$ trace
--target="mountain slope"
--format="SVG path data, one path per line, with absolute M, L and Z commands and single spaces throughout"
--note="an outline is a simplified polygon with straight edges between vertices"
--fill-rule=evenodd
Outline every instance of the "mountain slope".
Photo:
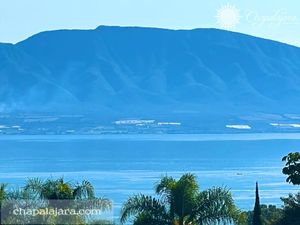
M 15 45 L 0 45 L 0 78 L 2 82 L 0 98 L 2 109 L 71 111 L 97 111 L 105 113 L 118 113 L 141 115 L 149 113 L 196 112 L 218 112 L 222 114 L 235 113 L 242 114 L 246 112 L 287 112 L 300 113 L 297 104 L 300 100 L 300 48 L 276 42 L 236 33 L 212 29 L 180 30 L 172 30 L 145 28 L 107 27 L 102 26 L 94 30 L 66 30 L 43 32 Z

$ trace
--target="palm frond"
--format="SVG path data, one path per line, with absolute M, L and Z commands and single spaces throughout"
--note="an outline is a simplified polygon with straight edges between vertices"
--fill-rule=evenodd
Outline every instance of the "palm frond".
M 171 224 L 169 220 L 164 220 L 156 218 L 155 218 L 151 215 L 147 213 L 140 213 L 134 220 L 133 225 L 169 225 Z
M 150 215 L 154 218 L 158 220 L 162 220 L 167 218 L 168 217 L 165 206 L 158 200 L 150 196 L 146 196 L 141 194 L 129 198 L 124 204 L 121 210 L 121 218 L 120 220 L 122 224 L 126 222 L 131 216 L 136 216 L 136 217 L 142 213 Z
M 197 207 L 193 214 L 193 216 L 198 223 L 201 224 L 224 223 L 228 223 L 232 222 L 235 218 L 237 211 L 230 191 L 226 188 L 216 187 L 218 188 L 212 188 L 205 191 L 201 192 L 197 198 Z
M 84 180 L 81 184 L 77 184 L 73 191 L 73 196 L 78 199 L 91 199 L 95 198 L 95 193 L 93 185 L 88 181 Z
M 175 184 L 176 186 L 176 180 L 174 178 L 167 176 L 163 176 L 165 177 L 162 177 L 160 181 L 159 181 L 155 187 L 155 192 L 158 194 L 164 194 L 165 192 L 169 192 L 174 186 Z
M 95 198 L 91 200 L 86 201 L 90 204 L 88 205 L 91 206 L 95 208 L 100 209 L 103 211 L 108 211 L 112 210 L 112 201 L 110 199 L 106 198 Z
M 37 197 L 42 198 L 42 194 L 43 186 L 44 184 L 42 180 L 38 178 L 32 178 L 28 179 L 24 188 L 24 191 L 29 194 L 34 195 L 32 196 Z

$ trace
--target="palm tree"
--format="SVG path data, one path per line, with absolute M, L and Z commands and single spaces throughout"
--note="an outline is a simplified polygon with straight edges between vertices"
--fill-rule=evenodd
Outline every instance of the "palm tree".
M 35 196 L 39 197 L 40 199 L 55 200 L 64 200 L 87 199 L 94 199 L 95 197 L 94 189 L 92 185 L 89 181 L 82 181 L 82 183 L 78 183 L 75 185 L 73 185 L 69 182 L 65 182 L 63 178 L 57 179 L 56 180 L 50 179 L 43 181 L 37 178 L 33 178 L 28 180 L 25 186 L 24 190 L 29 192 Z
M 99 209 L 103 211 L 107 211 L 112 209 L 112 204 L 109 199 L 96 197 L 93 185 L 87 181 L 83 181 L 80 183 L 74 184 L 70 182 L 65 182 L 64 178 L 56 179 L 48 179 L 44 181 L 37 178 L 33 178 L 28 180 L 24 188 L 19 190 L 11 191 L 6 191 L 6 185 L 0 183 L 0 208 L 4 200 L 11 200 L 7 202 L 6 201 L 4 209 L 16 208 L 11 205 L 21 206 L 21 208 L 42 208 L 46 207 L 63 208 L 65 207 L 75 209 Z M 83 216 L 69 216 L 58 218 L 57 222 L 61 224 L 66 224 L 60 221 L 64 222 L 68 221 L 68 223 L 78 221 L 82 224 L 86 216 L 82 215 Z M 51 216 L 43 218 L 34 218 L 29 217 L 13 218 L 17 221 L 27 221 L 29 225 L 32 221 L 32 219 L 37 219 L 39 222 L 53 218 Z M 9 213 L 3 213 L 7 218 L 5 219 L 12 219 L 8 217 Z M 1 211 L 0 213 L 0 221 L 1 219 Z
M 7 190 L 8 185 L 6 184 L 1 183 L 0 186 L 0 224 L 4 217 L 8 215 L 7 209 L 9 208 L 8 205 L 12 203 L 13 200 L 17 199 L 17 196 L 21 196 L 24 193 L 20 190 Z M 12 202 L 9 202 L 10 201 Z
M 75 185 L 69 182 L 65 182 L 63 178 L 57 179 L 56 180 L 50 179 L 43 181 L 37 178 L 33 178 L 28 180 L 24 188 L 25 192 L 27 192 L 31 199 L 38 199 L 46 201 L 49 204 L 53 206 L 57 206 L 57 204 L 67 206 L 64 204 L 72 204 L 76 203 L 77 207 L 82 208 L 88 207 L 93 207 L 104 211 L 112 209 L 112 203 L 109 199 L 96 197 L 93 185 L 88 181 L 85 180 L 80 183 L 75 184 Z M 70 201 L 64 201 L 66 200 L 72 200 Z
M 214 188 L 201 192 L 199 191 L 199 187 L 195 175 L 187 173 L 182 176 L 179 180 L 166 176 L 162 178 L 155 188 L 155 192 L 160 198 L 158 199 L 153 197 L 140 194 L 129 198 L 122 208 L 121 213 L 121 223 L 125 223 L 131 216 L 134 216 L 134 225 L 171 225 L 176 224 L 180 225 L 189 224 L 197 224 L 202 225 L 225 222 L 231 222 L 237 217 L 238 211 L 235 206 L 230 192 L 225 188 Z

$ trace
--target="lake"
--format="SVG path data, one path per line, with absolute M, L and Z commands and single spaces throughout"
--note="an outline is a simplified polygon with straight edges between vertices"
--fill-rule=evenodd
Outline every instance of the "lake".
M 242 209 L 252 209 L 254 202 L 255 181 L 259 181 L 260 186 L 261 202 L 265 204 L 272 204 L 281 205 L 280 197 L 296 190 L 292 185 L 286 184 L 285 177 L 280 173 L 283 165 L 280 159 L 290 151 L 300 151 L 300 134 L 237 134 L 183 135 L 141 135 L 62 135 L 58 136 L 52 135 L 0 136 L 0 182 L 10 183 L 13 188 L 22 187 L 26 179 L 30 177 L 46 178 L 51 177 L 63 177 L 69 181 L 80 181 L 84 179 L 91 181 L 95 186 L 98 195 L 108 197 L 114 201 L 115 215 L 117 216 L 122 203 L 131 195 L 135 193 L 154 194 L 153 187 L 160 177 L 166 174 L 177 178 L 185 172 L 191 172 L 197 175 L 201 190 L 214 186 L 225 186 L 230 188 L 238 206 Z

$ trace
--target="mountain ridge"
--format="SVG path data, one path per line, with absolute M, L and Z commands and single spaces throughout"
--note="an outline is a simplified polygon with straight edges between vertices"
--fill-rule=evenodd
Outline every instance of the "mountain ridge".
M 236 31 L 222 29 L 216 28 L 193 28 L 189 29 L 187 28 L 185 29 L 181 28 L 177 29 L 167 28 L 140 26 L 126 26 L 106 25 L 100 25 L 95 28 L 87 29 L 81 29 L 77 28 L 71 29 L 57 29 L 42 31 L 32 35 L 22 40 L 15 43 L 4 42 L 0 42 L 0 44 L 7 44 L 16 45 L 29 39 L 33 37 L 41 34 L 46 33 L 61 31 L 94 31 L 103 28 L 123 28 L 132 29 L 130 28 L 137 29 L 159 30 L 174 31 L 186 31 L 205 30 L 212 30 L 242 35 L 263 40 L 274 42 L 292 47 L 299 48 L 300 50 L 300 46 L 295 45 L 277 40 L 273 39 L 270 39 L 262 37 L 244 33 Z
M 46 111 L 51 109 L 55 111 L 98 111 L 105 114 L 113 113 L 142 115 L 150 112 L 171 114 L 176 111 L 212 112 L 217 111 L 224 114 L 232 113 L 243 114 L 247 112 L 299 112 L 298 108 L 295 104 L 300 100 L 300 48 L 283 43 L 239 33 L 207 28 L 188 30 L 177 30 L 154 28 L 100 26 L 93 30 L 63 30 L 42 32 L 9 47 L 4 47 L 0 43 L 0 74 L 0 78 L 3 84 L 0 90 L 0 110 L 7 111 L 21 110 L 28 111 Z

